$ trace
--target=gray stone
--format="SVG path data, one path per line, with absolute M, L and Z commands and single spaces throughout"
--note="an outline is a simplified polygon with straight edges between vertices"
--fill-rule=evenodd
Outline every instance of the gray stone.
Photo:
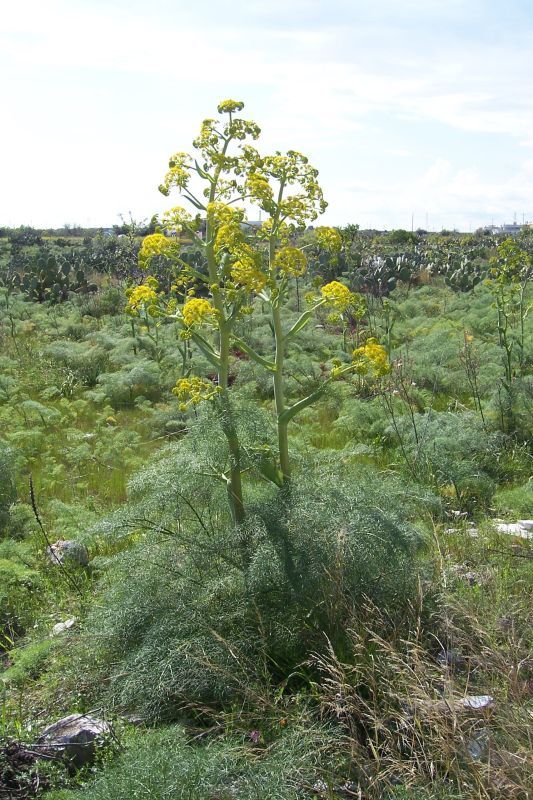
M 97 741 L 103 741 L 111 732 L 111 727 L 107 722 L 88 715 L 72 714 L 52 724 L 45 728 L 38 740 L 41 752 L 47 752 L 52 755 L 60 754 L 70 763 L 79 769 L 94 760 Z
M 490 732 L 488 728 L 484 727 L 474 732 L 474 735 L 467 742 L 467 749 L 470 755 L 473 760 L 479 760 L 484 759 L 488 752 L 490 737 Z
M 58 540 L 46 550 L 52 562 L 56 564 L 63 564 L 69 562 L 76 565 L 86 567 L 89 562 L 89 557 L 87 549 L 83 544 L 74 540 Z

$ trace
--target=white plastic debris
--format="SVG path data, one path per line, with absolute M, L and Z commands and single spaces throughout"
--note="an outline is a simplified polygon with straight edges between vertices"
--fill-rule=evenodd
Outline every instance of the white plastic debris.
M 488 695 L 481 695 L 477 696 L 467 696 L 458 701 L 458 705 L 465 709 L 479 711 L 493 706 L 494 702 L 494 698 Z
M 529 539 L 533 538 L 533 530 L 523 525 L 522 522 L 512 523 L 496 522 L 495 526 L 497 531 L 502 534 L 505 534 L 525 539 Z M 532 521 L 525 521 L 526 523 L 530 523 Z
M 69 629 L 74 626 L 76 622 L 76 618 L 74 617 L 66 620 L 66 621 L 58 623 L 53 626 L 51 633 L 52 636 L 58 635 Z

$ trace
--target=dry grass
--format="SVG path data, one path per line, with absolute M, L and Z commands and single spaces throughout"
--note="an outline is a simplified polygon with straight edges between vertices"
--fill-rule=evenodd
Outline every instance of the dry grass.
M 443 603 L 438 620 L 434 620 L 433 631 L 442 631 L 443 637 L 427 637 L 419 615 L 412 613 L 413 623 L 408 637 L 381 635 L 391 627 L 376 608 L 368 606 L 364 615 L 349 632 L 354 655 L 349 664 L 342 663 L 331 649 L 327 656 L 315 657 L 312 664 L 321 674 L 315 685 L 323 716 L 338 721 L 344 730 L 343 746 L 347 749 L 360 796 L 371 800 L 394 795 L 400 785 L 407 792 L 433 789 L 439 798 L 448 790 L 469 798 L 527 798 L 532 767 L 530 730 L 531 714 L 531 683 L 526 674 L 531 665 L 524 649 L 525 642 L 512 624 L 497 637 L 482 626 L 465 605 Z M 476 709 L 466 697 L 491 696 Z

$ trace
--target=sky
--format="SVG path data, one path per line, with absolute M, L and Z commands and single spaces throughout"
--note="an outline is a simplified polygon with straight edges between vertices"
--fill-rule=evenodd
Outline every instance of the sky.
M 0 225 L 50 227 L 65 225 L 112 226 L 123 217 L 144 220 L 182 201 L 162 197 L 157 190 L 172 152 L 189 151 L 202 119 L 215 116 L 218 101 L 229 98 L 245 101 L 244 117 L 255 120 L 263 130 L 258 145 L 262 153 L 295 149 L 306 154 L 315 166 L 329 206 L 321 222 L 333 225 L 358 224 L 363 228 L 412 228 L 473 230 L 485 224 L 533 220 L 533 0 L 247 0 L 0 0 Z

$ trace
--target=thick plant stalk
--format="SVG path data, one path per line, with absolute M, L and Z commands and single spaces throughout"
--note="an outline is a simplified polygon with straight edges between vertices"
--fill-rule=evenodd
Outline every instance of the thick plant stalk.
M 276 302 L 272 310 L 276 345 L 275 364 L 276 368 L 274 374 L 274 390 L 277 418 L 278 441 L 280 465 L 284 481 L 289 479 L 291 472 L 288 441 L 288 423 L 283 420 L 283 414 L 286 409 L 285 402 L 283 369 L 284 367 L 284 348 L 285 344 L 283 335 L 281 317 L 279 306 Z
M 219 314 L 219 345 L 220 349 L 218 375 L 218 384 L 220 391 L 219 404 L 221 426 L 228 445 L 230 461 L 230 471 L 228 483 L 228 499 L 233 520 L 237 524 L 241 523 L 245 516 L 242 487 L 241 464 L 241 455 L 240 446 L 228 395 L 229 372 L 230 326 L 225 317 L 223 300 L 220 292 L 217 287 L 218 280 L 213 241 L 214 233 L 214 224 L 209 212 L 207 216 L 206 241 L 206 252 L 210 283 L 212 287 L 213 304 Z M 214 202 L 219 171 L 217 171 L 211 189 L 210 202 Z
M 285 352 L 285 341 L 283 333 L 280 306 L 282 298 L 278 295 L 271 304 L 273 325 L 275 341 L 275 367 L 273 375 L 274 393 L 277 421 L 278 442 L 280 466 L 284 483 L 290 479 L 291 473 L 288 439 L 288 423 L 283 419 L 283 415 L 286 410 L 285 402 L 284 379 L 283 375 Z M 275 277 L 275 270 L 274 263 L 276 243 L 276 237 L 274 233 L 270 238 L 269 245 L 269 257 L 271 274 Z M 283 189 L 283 183 L 280 189 L 280 201 Z

